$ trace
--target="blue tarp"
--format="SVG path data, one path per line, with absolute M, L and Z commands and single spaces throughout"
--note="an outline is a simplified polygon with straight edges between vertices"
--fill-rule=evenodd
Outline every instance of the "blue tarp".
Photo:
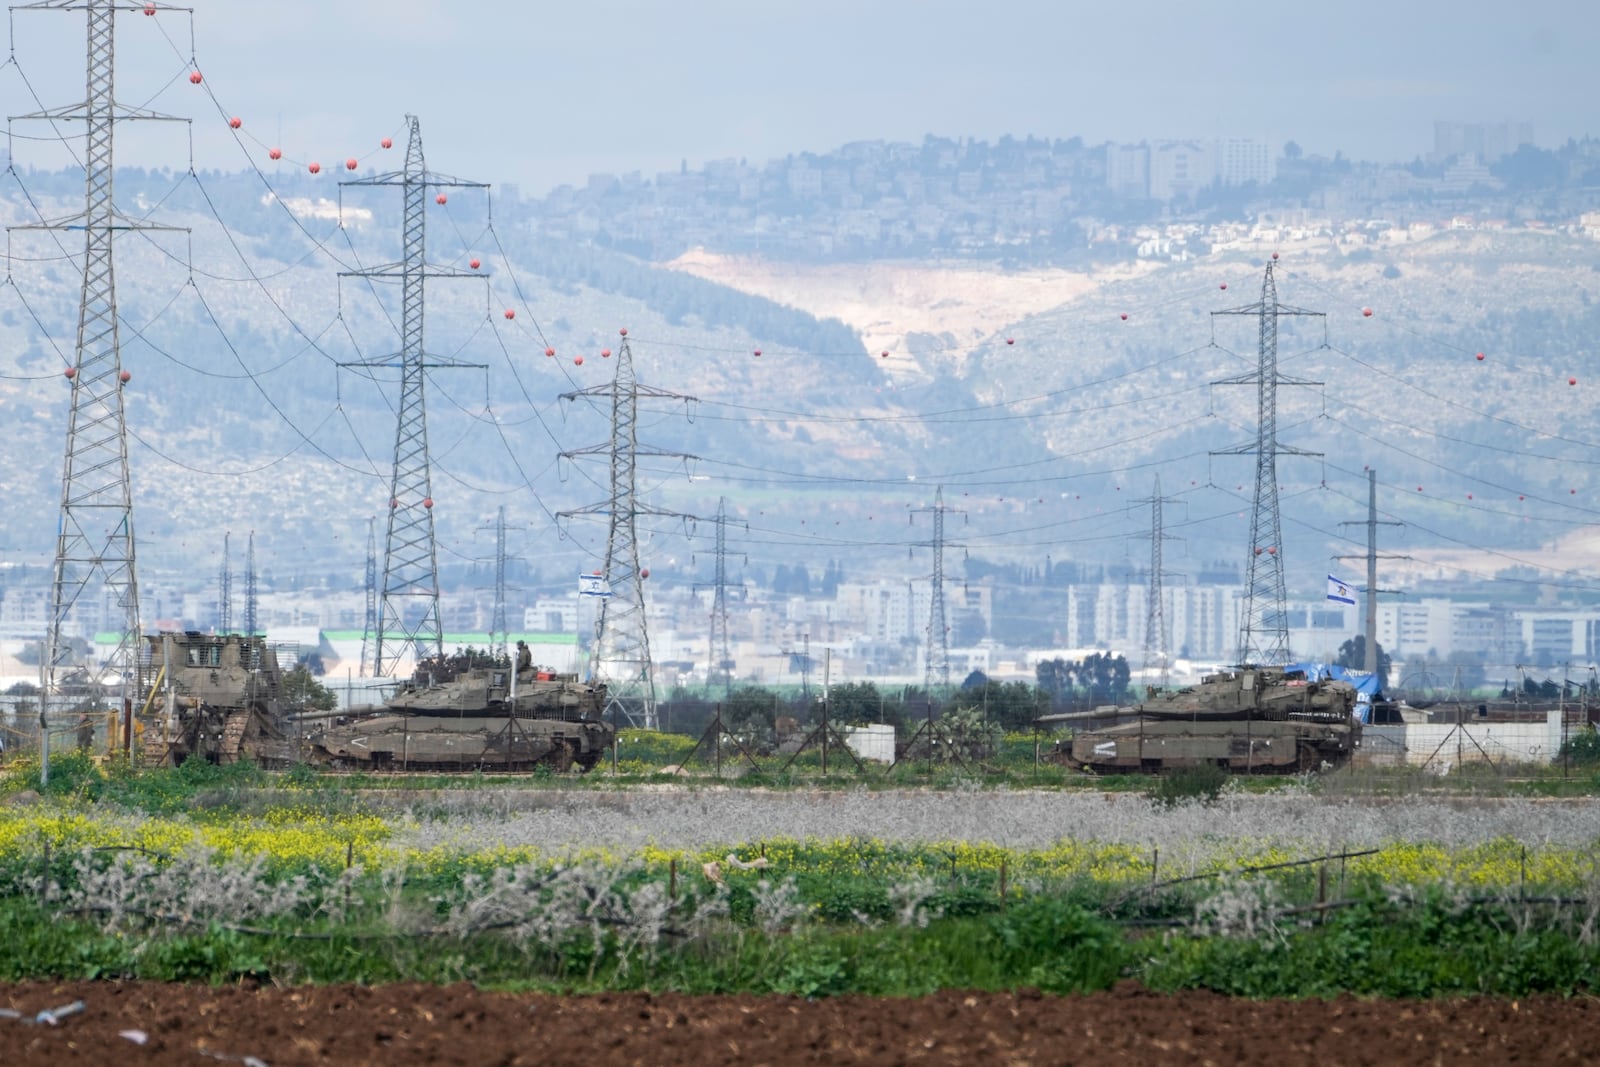
M 1333 664 L 1306 662 L 1287 665 L 1285 671 L 1303 671 L 1311 681 L 1336 680 L 1348 683 L 1356 688 L 1358 705 L 1356 714 L 1364 724 L 1371 721 L 1371 701 L 1382 698 L 1378 675 Z

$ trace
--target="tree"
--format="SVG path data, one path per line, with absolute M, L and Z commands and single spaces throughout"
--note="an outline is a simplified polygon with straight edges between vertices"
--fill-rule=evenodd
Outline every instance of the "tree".
M 1365 671 L 1366 644 L 1364 635 L 1357 635 L 1341 644 L 1335 663 L 1346 668 Z M 1387 690 L 1392 659 L 1379 642 L 1376 655 L 1377 673 L 1380 690 Z
M 290 706 L 329 711 L 337 706 L 337 700 L 333 691 L 319 682 L 302 662 L 282 676 L 282 690 L 284 699 Z

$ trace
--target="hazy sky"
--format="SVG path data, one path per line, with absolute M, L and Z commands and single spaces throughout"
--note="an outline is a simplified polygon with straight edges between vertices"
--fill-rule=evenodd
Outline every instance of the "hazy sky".
M 992 139 L 1005 133 L 1106 140 L 1227 135 L 1296 139 L 1309 151 L 1406 161 L 1431 149 L 1433 119 L 1530 120 L 1543 146 L 1600 130 L 1600 7 L 1591 0 L 1343 0 L 1314 4 L 1291 0 L 1135 0 L 1090 4 L 1059 0 L 583 0 L 561 5 L 515 0 L 191 0 L 194 51 L 216 103 L 181 77 L 192 25 L 185 12 L 118 16 L 119 98 L 195 118 L 198 165 L 231 170 L 243 165 L 215 108 L 244 119 L 244 132 L 283 147 L 288 160 L 331 163 L 356 154 L 375 167 L 398 161 L 372 156 L 379 137 L 397 132 L 407 111 L 419 115 L 431 168 L 537 192 L 599 171 L 658 170 L 725 157 L 767 158 L 864 139 L 920 140 L 925 133 Z M 36 109 L 21 73 L 47 106 L 82 98 L 82 13 L 20 13 L 13 17 L 17 64 L 0 71 L 0 91 L 12 116 Z M 181 138 L 141 132 L 119 142 L 119 160 L 183 164 Z

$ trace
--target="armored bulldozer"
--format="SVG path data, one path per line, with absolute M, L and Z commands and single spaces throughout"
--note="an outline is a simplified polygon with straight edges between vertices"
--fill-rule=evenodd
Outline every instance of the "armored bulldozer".
M 602 718 L 606 705 L 606 686 L 581 682 L 576 675 L 535 668 L 520 669 L 457 655 L 422 661 L 410 679 L 385 703 L 295 716 L 306 728 L 303 749 L 308 760 L 338 769 L 413 771 L 520 771 L 543 767 L 562 772 L 576 766 L 585 772 L 595 766 L 613 743 L 616 729 Z
M 1056 760 L 1069 766 L 1099 773 L 1158 773 L 1177 768 L 1208 764 L 1236 773 L 1294 774 L 1348 763 L 1359 743 L 1361 724 L 1355 715 L 1356 687 L 1342 681 L 1309 679 L 1303 671 L 1264 667 L 1245 667 L 1205 676 L 1197 686 L 1155 695 L 1140 704 L 1045 716 L 1036 721 L 1042 724 L 1071 723 L 1078 729 L 1056 749 Z
M 177 766 L 194 757 L 218 764 L 232 763 L 289 744 L 288 713 L 276 651 L 262 637 L 234 634 L 217 635 L 190 631 L 146 635 L 145 653 L 140 662 L 140 691 L 146 694 L 136 725 L 143 762 L 151 766 Z

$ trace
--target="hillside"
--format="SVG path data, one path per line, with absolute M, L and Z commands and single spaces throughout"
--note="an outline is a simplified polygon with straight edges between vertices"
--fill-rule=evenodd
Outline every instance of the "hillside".
M 1255 369 L 1256 320 L 1209 314 L 1256 301 L 1267 249 L 1221 252 L 1169 263 L 1115 259 L 1102 267 L 1010 269 L 965 262 L 806 263 L 698 252 L 656 264 L 590 245 L 541 239 L 513 214 L 491 232 L 471 205 L 453 203 L 430 230 L 430 259 L 460 268 L 481 257 L 476 277 L 429 284 L 427 339 L 436 359 L 472 365 L 430 373 L 428 395 L 442 565 L 467 565 L 491 548 L 482 527 L 502 504 L 515 531 L 512 552 L 553 574 L 594 561 L 605 532 L 595 519 L 556 523 L 553 513 L 606 498 L 605 461 L 557 458 L 607 441 L 609 400 L 559 395 L 606 384 L 625 326 L 642 383 L 699 401 L 649 401 L 639 423 L 644 450 L 697 456 L 641 458 L 641 494 L 650 508 L 709 516 L 724 496 L 742 521 L 740 556 L 753 568 L 850 558 L 852 574 L 926 571 L 928 527 L 902 517 L 931 503 L 935 486 L 963 513 L 960 539 L 969 555 L 1036 565 L 1046 558 L 1138 567 L 1154 477 L 1185 502 L 1175 514 L 1189 568 L 1240 553 L 1253 461 L 1210 453 L 1254 440 L 1255 390 L 1208 384 Z M 343 226 L 327 189 L 288 183 L 271 199 L 249 175 L 204 178 L 227 232 L 191 183 L 169 175 L 132 175 L 123 187 L 193 235 L 123 240 L 118 262 L 140 560 L 202 586 L 220 559 L 220 530 L 255 531 L 264 567 L 308 581 L 358 582 L 368 517 L 382 512 L 394 435 L 395 372 L 381 367 L 397 347 L 395 293 L 345 273 L 396 258 L 398 197 L 346 193 Z M 1325 385 L 1281 390 L 1280 441 L 1324 456 L 1283 458 L 1278 466 L 1297 584 L 1314 586 L 1329 556 L 1350 550 L 1338 523 L 1363 517 L 1365 466 L 1381 471 L 1385 509 L 1408 523 L 1399 548 L 1414 557 L 1483 544 L 1521 550 L 1571 536 L 1595 520 L 1590 339 L 1600 333 L 1592 241 L 1549 233 L 1448 232 L 1382 249 L 1285 242 L 1276 270 L 1282 303 L 1326 312 L 1326 319 L 1283 319 L 1280 371 Z M 44 244 L 12 264 L 15 284 L 0 292 L 0 399 L 9 415 L 0 486 L 13 503 L 0 517 L 8 558 L 49 559 L 53 539 L 77 284 L 73 265 Z M 703 568 L 708 526 L 665 517 L 644 520 L 643 537 L 666 578 Z M 28 218 L 16 199 L 4 202 L 8 223 Z M 1488 574 L 1517 561 L 1474 557 Z

